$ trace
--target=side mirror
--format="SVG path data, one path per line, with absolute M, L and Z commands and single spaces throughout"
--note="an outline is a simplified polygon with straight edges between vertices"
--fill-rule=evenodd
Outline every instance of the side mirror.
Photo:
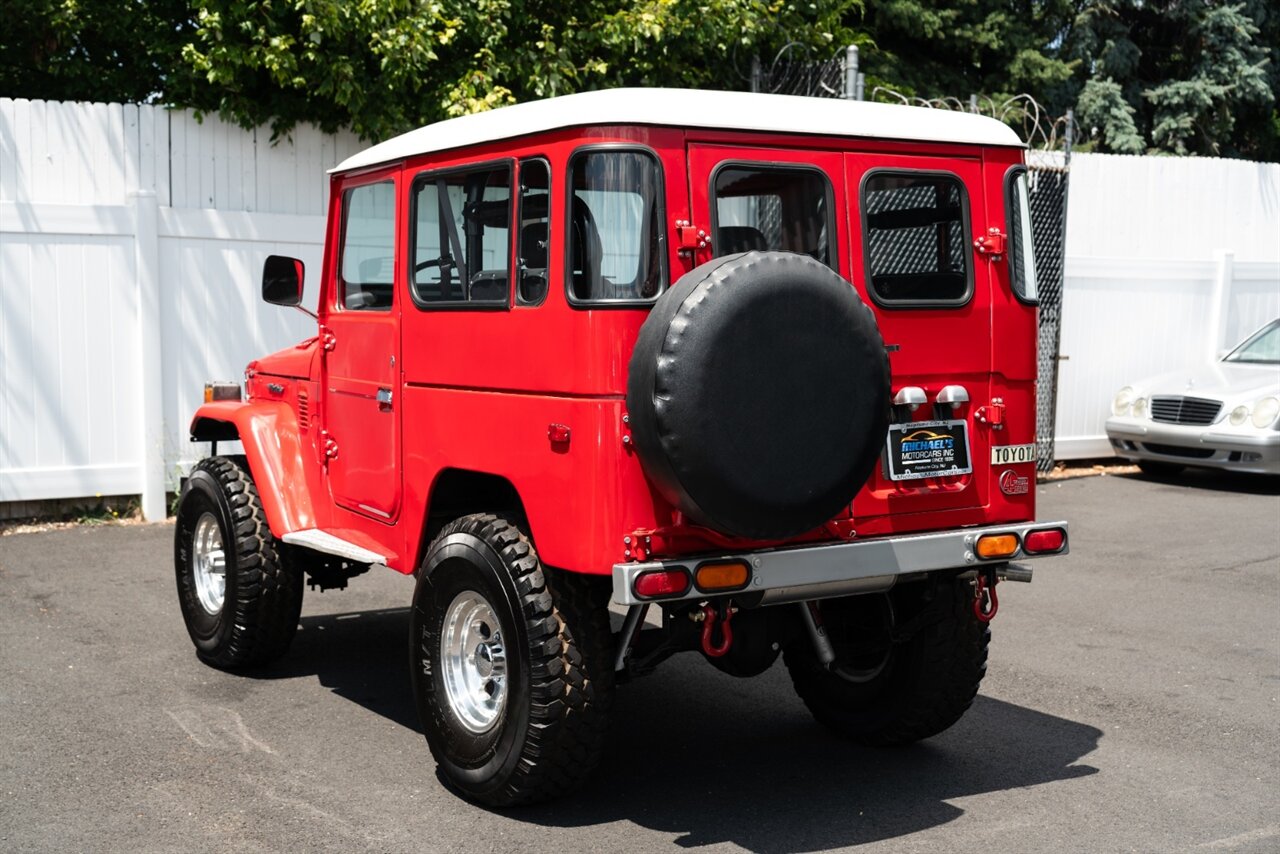
M 303 293 L 304 263 L 300 260 L 284 256 L 270 255 L 264 262 L 262 285 L 262 297 L 266 303 L 283 306 L 300 306 Z

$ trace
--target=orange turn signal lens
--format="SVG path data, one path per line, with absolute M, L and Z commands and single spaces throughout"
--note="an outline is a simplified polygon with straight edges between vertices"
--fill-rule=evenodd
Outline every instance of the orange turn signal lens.
M 745 587 L 749 579 L 749 570 L 746 564 L 740 561 L 730 561 L 728 562 L 711 562 L 700 565 L 696 571 L 696 583 L 698 588 L 703 591 L 734 589 Z
M 1000 534 L 998 535 L 986 535 L 979 538 L 976 545 L 976 552 L 979 557 L 985 559 L 1001 558 L 1011 556 L 1018 550 L 1019 544 L 1017 536 L 1013 534 Z

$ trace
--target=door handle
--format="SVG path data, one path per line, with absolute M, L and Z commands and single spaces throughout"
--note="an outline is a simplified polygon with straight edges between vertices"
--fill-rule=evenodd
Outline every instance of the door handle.
M 391 408 L 393 396 L 391 390 L 386 388 L 379 388 L 376 393 L 376 400 L 378 405 L 381 410 L 388 410 Z

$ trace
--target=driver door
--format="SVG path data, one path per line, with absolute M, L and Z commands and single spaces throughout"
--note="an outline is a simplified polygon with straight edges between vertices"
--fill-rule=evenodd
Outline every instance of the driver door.
M 399 376 L 400 266 L 395 259 L 399 257 L 398 173 L 386 172 L 364 175 L 343 187 L 339 217 L 340 233 L 324 325 L 325 346 L 323 366 L 324 428 L 330 494 L 337 505 L 380 521 L 392 522 L 398 514 L 401 491 L 400 455 Z

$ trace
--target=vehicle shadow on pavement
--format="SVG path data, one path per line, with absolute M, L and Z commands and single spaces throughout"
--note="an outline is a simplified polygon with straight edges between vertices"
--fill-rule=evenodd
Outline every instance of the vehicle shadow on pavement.
M 900 837 L 950 822 L 966 812 L 948 801 L 978 794 L 1009 790 L 1011 808 L 1021 788 L 1097 774 L 1097 768 L 1076 763 L 1097 747 L 1102 730 L 981 695 L 961 722 L 947 732 L 924 743 L 903 749 L 883 750 L 860 748 L 838 740 L 812 721 L 798 699 L 793 698 L 783 665 L 777 663 L 764 684 L 740 683 L 767 705 L 743 709 L 742 689 L 727 691 L 729 702 L 717 709 L 708 693 L 701 702 L 690 701 L 706 689 L 685 690 L 683 684 L 705 665 L 690 657 L 688 671 L 677 681 L 656 680 L 621 692 L 611 746 L 600 771 L 582 793 L 555 804 L 505 813 L 509 818 L 549 826 L 580 827 L 626 820 L 660 832 L 678 834 L 675 843 L 687 849 L 729 842 L 762 854 L 819 851 Z M 1005 823 L 1017 809 L 1010 809 L 991 819 Z
M 1280 495 L 1280 476 L 1188 468 L 1175 474 L 1165 475 L 1156 475 L 1144 473 L 1121 474 L 1117 476 L 1122 478 L 1161 484 L 1188 490 L 1197 490 L 1271 496 Z
M 600 769 L 584 789 L 548 805 L 502 811 L 508 819 L 551 827 L 583 827 L 625 821 L 677 836 L 676 843 L 689 849 L 728 841 L 763 854 L 818 851 L 899 837 L 950 822 L 965 812 L 948 801 L 983 793 L 1009 791 L 1011 803 L 1021 788 L 1093 775 L 1098 769 L 1077 762 L 1098 747 L 1101 729 L 981 695 L 958 725 L 923 744 L 896 750 L 863 749 L 840 741 L 815 723 L 795 696 L 781 661 L 756 680 L 737 680 L 718 673 L 692 653 L 668 661 L 657 675 L 619 687 L 611 737 Z M 276 665 L 250 674 L 259 679 L 314 677 L 333 693 L 411 730 L 420 731 L 408 682 L 407 607 L 303 617 L 290 653 Z
M 256 679 L 279 679 L 315 676 L 321 685 L 336 694 L 409 729 L 419 732 L 418 717 L 409 686 L 408 657 L 409 607 L 303 616 L 289 652 L 284 658 L 266 667 L 244 674 Z

